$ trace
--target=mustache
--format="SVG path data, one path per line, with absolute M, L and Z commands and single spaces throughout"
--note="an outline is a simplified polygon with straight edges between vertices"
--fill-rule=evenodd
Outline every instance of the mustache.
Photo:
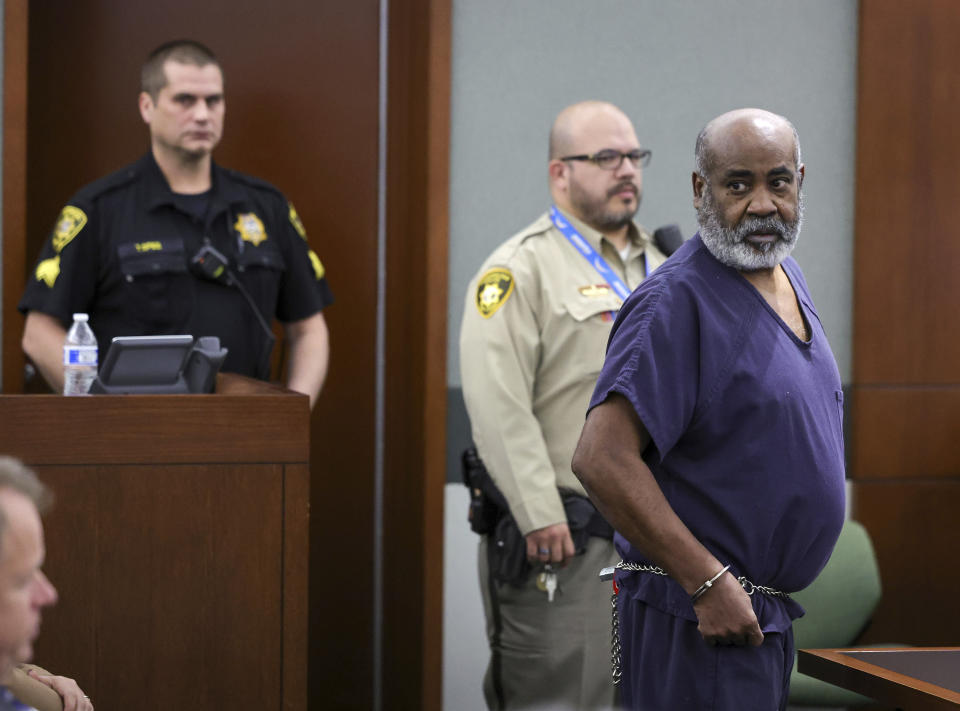
M 619 183 L 608 191 L 608 197 L 612 197 L 623 191 L 628 189 L 636 195 L 639 195 L 639 190 L 635 182 L 631 180 L 624 180 Z
M 779 217 L 775 216 L 769 216 L 765 217 L 749 217 L 740 222 L 731 232 L 734 242 L 742 242 L 749 236 L 753 234 L 775 234 L 781 238 L 788 232 L 788 227 L 784 221 Z

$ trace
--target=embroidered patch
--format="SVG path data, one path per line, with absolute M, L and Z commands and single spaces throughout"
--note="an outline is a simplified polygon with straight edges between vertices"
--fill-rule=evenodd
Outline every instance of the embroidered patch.
M 60 256 L 58 256 L 41 261 L 37 266 L 35 273 L 36 279 L 45 283 L 49 288 L 53 288 L 54 284 L 60 273 Z
M 308 253 L 316 278 L 318 281 L 324 277 L 325 273 L 325 269 L 316 253 L 312 249 L 308 249 Z
M 578 290 L 582 295 L 589 298 L 600 297 L 604 297 L 610 294 L 611 290 L 610 286 L 606 284 L 598 284 L 596 285 L 581 286 Z
M 239 214 L 235 223 L 234 227 L 240 235 L 243 241 L 249 242 L 256 246 L 267 239 L 267 235 L 263 223 L 253 212 Z
M 479 280 L 476 293 L 476 304 L 479 312 L 485 318 L 490 318 L 510 296 L 514 287 L 514 282 L 512 274 L 509 270 L 502 268 L 494 268 L 483 274 Z
M 87 216 L 81 209 L 68 205 L 63 208 L 57 220 L 52 238 L 52 244 L 55 252 L 59 254 L 66 245 L 80 232 L 87 222 Z
M 307 239 L 305 228 L 292 203 L 288 202 L 289 213 L 289 220 L 299 235 L 305 240 Z

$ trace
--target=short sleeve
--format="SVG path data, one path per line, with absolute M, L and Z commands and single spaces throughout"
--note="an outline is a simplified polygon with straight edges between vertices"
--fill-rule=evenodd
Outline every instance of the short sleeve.
M 688 428 L 696 413 L 700 389 L 700 352 L 699 313 L 695 300 L 688 297 L 687 287 L 667 279 L 651 279 L 632 294 L 621 309 L 610 336 L 605 361 L 590 404 L 591 409 L 607 400 L 613 392 L 627 398 L 651 437 L 660 459 L 664 458 Z
M 327 281 L 325 268 L 316 252 L 312 249 L 307 240 L 307 233 L 292 203 L 283 200 L 278 209 L 276 220 L 279 226 L 287 270 L 281 285 L 276 314 L 279 321 L 288 323 L 306 318 L 320 311 L 333 302 L 333 296 Z
M 89 309 L 94 302 L 99 271 L 99 247 L 95 208 L 84 201 L 73 199 L 60 212 L 49 237 L 45 242 L 33 270 L 28 274 L 26 288 L 18 307 L 21 312 L 38 311 L 57 318 L 66 326 L 72 319 L 72 313 Z

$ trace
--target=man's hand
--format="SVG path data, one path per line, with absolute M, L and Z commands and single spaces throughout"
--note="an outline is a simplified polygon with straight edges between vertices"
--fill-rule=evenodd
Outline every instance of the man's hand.
M 698 628 L 705 641 L 712 646 L 722 645 L 743 646 L 760 646 L 764 638 L 759 626 L 750 598 L 733 575 L 727 572 L 697 600 L 694 606 L 699 622 Z
M 552 563 L 564 566 L 576 553 L 567 523 L 559 523 L 532 531 L 526 535 L 526 551 L 528 559 L 531 563 Z
M 74 680 L 66 677 L 40 674 L 36 669 L 32 669 L 28 672 L 31 677 L 53 689 L 63 700 L 64 711 L 93 711 L 93 704 Z

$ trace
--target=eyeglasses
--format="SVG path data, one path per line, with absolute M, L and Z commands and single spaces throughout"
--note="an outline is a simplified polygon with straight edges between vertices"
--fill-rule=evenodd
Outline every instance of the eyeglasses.
M 591 155 L 586 154 L 561 157 L 562 161 L 591 161 L 600 168 L 606 170 L 615 170 L 619 169 L 625 158 L 629 159 L 634 167 L 641 166 L 645 167 L 649 164 L 652 153 L 650 149 L 637 149 L 627 152 L 623 152 L 612 149 L 605 149 Z

